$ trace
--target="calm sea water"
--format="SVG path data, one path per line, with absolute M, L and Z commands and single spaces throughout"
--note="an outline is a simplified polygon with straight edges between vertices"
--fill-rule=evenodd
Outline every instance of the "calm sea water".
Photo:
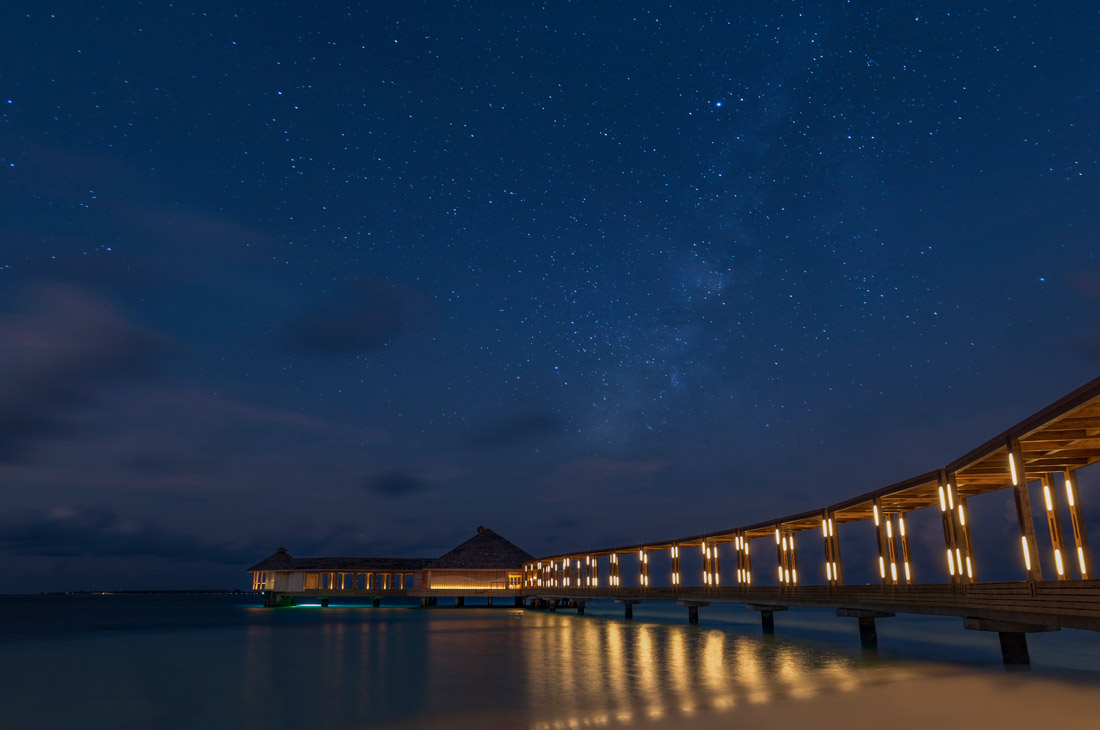
M 253 598 L 219 596 L 0 596 L 0 726 L 14 728 L 233 728 L 237 729 L 496 726 L 537 729 L 624 725 L 636 719 L 735 711 L 746 703 L 775 703 L 937 673 L 1002 672 L 996 635 L 963 630 L 960 619 L 901 617 L 878 621 L 880 650 L 865 653 L 859 647 L 855 620 L 836 618 L 830 611 L 796 610 L 776 614 L 776 636 L 761 635 L 758 614 L 733 607 L 713 606 L 700 609 L 701 625 L 687 625 L 685 608 L 654 603 L 635 606 L 635 621 L 623 621 L 620 605 L 592 602 L 583 617 L 562 609 L 555 613 L 507 608 L 439 608 L 341 606 L 262 610 Z M 1030 637 L 1036 675 L 1100 686 L 1100 634 L 1064 631 Z

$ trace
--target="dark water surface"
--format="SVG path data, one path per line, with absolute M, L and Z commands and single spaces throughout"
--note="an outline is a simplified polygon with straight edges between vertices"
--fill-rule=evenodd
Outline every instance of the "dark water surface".
M 585 616 L 507 608 L 421 609 L 408 606 L 261 609 L 252 596 L 0 596 L 0 726 L 14 728 L 264 728 L 466 727 L 481 724 L 521 728 L 622 726 L 636 720 L 731 711 L 742 705 L 780 702 L 931 675 L 1001 672 L 997 635 L 962 630 L 961 619 L 899 617 L 878 621 L 880 651 L 860 651 L 855 621 L 812 609 L 776 614 L 777 636 L 761 636 L 758 615 L 735 607 L 713 606 L 700 609 L 701 625 L 687 625 L 685 608 L 659 604 L 636 605 L 634 621 L 622 621 L 620 605 L 590 602 Z M 1091 632 L 1066 631 L 1030 637 L 1035 675 L 1100 686 L 1100 636 Z

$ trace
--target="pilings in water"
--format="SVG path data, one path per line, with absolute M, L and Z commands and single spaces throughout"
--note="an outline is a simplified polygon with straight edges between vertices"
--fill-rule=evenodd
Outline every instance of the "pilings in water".
M 455 597 L 454 603 L 455 608 L 464 607 L 464 597 Z
M 372 598 L 372 607 L 376 608 L 380 607 L 380 601 L 381 599 L 377 597 L 373 597 L 375 598 Z
M 330 606 L 329 605 L 330 599 L 328 598 L 321 598 L 320 601 L 320 605 L 322 608 Z
M 1026 669 L 1030 667 L 1030 659 L 1026 635 L 1032 633 L 1055 631 L 1060 630 L 1059 626 L 1014 622 L 975 618 L 964 618 L 964 628 L 971 630 L 988 631 L 994 631 L 998 633 L 1003 665 L 1008 670 Z
M 774 620 L 774 612 L 787 610 L 787 606 L 757 604 L 749 603 L 745 605 L 748 610 L 760 611 L 761 615 L 762 632 L 769 634 L 774 634 L 775 629 Z
M 838 608 L 835 613 L 839 617 L 857 617 L 861 644 L 864 648 L 877 648 L 877 629 L 874 619 L 894 617 L 896 613 L 862 609 Z
M 641 602 L 640 600 L 622 599 L 616 599 L 616 602 L 624 604 L 624 619 L 633 620 L 633 605 Z
M 698 613 L 698 608 L 709 606 L 709 602 L 699 601 L 677 601 L 677 604 L 688 608 L 688 619 L 690 624 L 698 624 L 699 620 Z

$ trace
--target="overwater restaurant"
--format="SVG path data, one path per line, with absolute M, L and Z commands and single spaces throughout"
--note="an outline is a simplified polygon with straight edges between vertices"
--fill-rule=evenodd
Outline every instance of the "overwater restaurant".
M 264 592 L 267 605 L 293 605 L 298 596 L 370 596 L 382 591 L 405 591 L 412 595 L 429 595 L 433 592 L 445 591 L 450 595 L 460 592 L 476 595 L 493 595 L 522 589 L 523 564 L 533 560 L 533 556 L 490 529 L 480 526 L 474 536 L 438 558 L 315 557 L 295 558 L 282 546 L 270 556 L 248 569 L 253 575 L 252 590 Z

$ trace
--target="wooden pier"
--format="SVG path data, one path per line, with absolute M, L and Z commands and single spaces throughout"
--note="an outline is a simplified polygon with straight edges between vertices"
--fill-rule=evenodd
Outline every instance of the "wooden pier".
M 566 601 L 582 610 L 585 601 L 609 598 L 623 603 L 628 619 L 636 602 L 652 600 L 674 601 L 688 607 L 689 621 L 697 622 L 699 608 L 714 602 L 738 603 L 761 612 L 764 630 L 774 628 L 774 612 L 793 607 L 831 607 L 841 616 L 857 618 L 864 644 L 876 642 L 875 621 L 901 612 L 963 617 L 964 628 L 998 632 L 1006 665 L 1028 664 L 1026 633 L 1072 628 L 1100 631 L 1100 581 L 1095 580 L 1077 472 L 1100 461 L 1100 381 L 1099 377 L 948 464 L 902 482 L 804 512 L 702 534 L 623 546 L 592 549 L 541 557 L 523 565 L 523 588 L 538 604 L 557 605 Z M 979 582 L 981 560 L 974 550 L 969 501 L 1000 490 L 1012 490 L 1019 540 L 1015 556 L 1022 577 L 1019 581 Z M 880 577 L 877 585 L 845 585 L 839 535 L 842 526 L 871 521 L 875 536 L 862 553 L 844 559 L 867 561 Z M 943 540 L 943 560 L 938 566 L 914 565 L 910 547 L 909 517 L 915 510 L 930 510 L 939 514 Z M 761 541 L 777 555 L 776 586 L 755 585 L 752 558 Z M 823 566 L 799 565 L 797 544 L 815 534 L 824 542 Z M 696 585 L 681 570 L 681 550 L 698 549 L 703 566 Z M 1049 547 L 1041 547 L 1032 510 L 1032 495 L 1043 512 Z M 651 573 L 649 555 L 668 552 L 672 569 L 662 576 Z M 1041 550 L 1052 558 L 1055 574 L 1044 580 Z M 636 588 L 621 584 L 625 563 L 635 571 Z M 916 582 L 918 575 L 939 574 L 938 582 Z M 1063 530 L 1063 515 L 1068 516 L 1071 540 Z M 811 575 L 824 582 L 808 585 Z

